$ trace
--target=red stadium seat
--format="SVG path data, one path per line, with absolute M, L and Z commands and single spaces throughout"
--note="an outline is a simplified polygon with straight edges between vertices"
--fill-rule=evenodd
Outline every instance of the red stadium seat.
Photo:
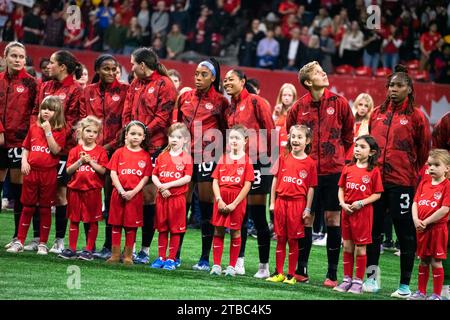
M 416 60 L 411 60 L 406 63 L 407 68 L 410 70 L 418 70 L 419 68 L 419 60 L 415 59 Z
M 355 69 L 355 74 L 358 76 L 371 76 L 372 72 L 371 68 L 366 66 L 362 66 Z
M 389 68 L 383 67 L 376 69 L 375 76 L 378 77 L 385 77 L 392 73 L 392 70 Z
M 354 68 L 350 65 L 345 64 L 343 65 L 338 66 L 335 68 L 335 72 L 338 74 L 343 74 L 352 75 L 354 71 Z

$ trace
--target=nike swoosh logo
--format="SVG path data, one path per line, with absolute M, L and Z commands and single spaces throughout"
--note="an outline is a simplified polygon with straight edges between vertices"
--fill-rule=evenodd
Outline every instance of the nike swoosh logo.
M 90 101 L 94 101 L 96 99 L 94 98 L 90 98 Z
M 21 159 L 13 159 L 13 163 L 21 161 Z
M 424 196 L 424 193 L 423 193 L 419 196 L 422 197 Z
M 163 168 L 167 166 L 166 164 L 162 165 L 161 164 L 161 168 Z
M 362 239 L 360 239 L 360 242 L 362 242 L 368 239 L 366 238 Z
M 69 229 L 69 231 L 77 231 L 77 229 Z
M 31 224 L 22 224 L 22 226 L 27 227 Z
M 280 170 L 283 172 L 284 172 L 287 170 L 285 169 Z
M 49 229 L 49 226 L 43 226 L 44 229 Z
M 120 166 L 126 163 L 127 162 L 119 162 L 119 166 Z
M 139 87 L 136 87 L 134 88 L 136 91 L 140 89 Z
M 220 246 L 213 246 L 213 248 L 220 248 Z
M 302 115 L 306 115 L 310 113 L 311 112 L 302 112 Z
M 119 234 L 121 232 L 114 231 L 111 233 L 115 234 Z
M 138 224 L 142 222 L 143 221 L 136 221 L 136 224 Z
M 37 138 L 33 138 L 29 141 L 32 142 L 34 141 L 37 140 Z
M 376 120 L 380 120 L 384 118 L 381 117 L 377 117 Z
M 230 223 L 231 226 L 237 225 L 237 223 L 232 223 L 234 222 Z
M 401 211 L 400 214 L 404 214 L 408 212 L 408 210 L 406 211 Z
M 209 173 L 205 174 L 202 173 L 202 177 L 205 177 L 209 175 Z
M 254 187 L 253 185 L 251 189 L 254 190 L 260 188 L 260 186 L 256 186 Z
M 50 95 L 52 93 L 46 92 L 44 92 L 44 95 Z
M 227 170 L 225 169 L 220 169 L 219 172 L 223 172 Z
M 187 228 L 183 227 L 180 227 L 179 230 L 181 231 Z
M 240 245 L 234 244 L 231 245 L 234 247 L 240 247 Z
M 436 253 L 437 256 L 443 255 L 445 253 Z

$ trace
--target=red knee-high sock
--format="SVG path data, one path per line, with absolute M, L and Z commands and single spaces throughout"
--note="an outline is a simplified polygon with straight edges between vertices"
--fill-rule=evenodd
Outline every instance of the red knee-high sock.
M 167 231 L 165 232 L 159 232 L 158 241 L 158 253 L 160 257 L 164 260 L 166 260 L 166 254 L 168 243 L 168 233 Z
M 125 247 L 129 247 L 133 248 L 135 241 L 136 238 L 137 228 L 132 227 L 128 227 L 126 228 L 125 229 Z
M 286 248 L 287 238 L 285 237 L 277 237 L 276 256 L 276 271 L 279 273 L 283 274 L 284 264 L 286 253 Z
M 297 265 L 299 251 L 298 253 L 298 239 L 288 239 L 289 248 L 288 263 L 288 274 L 292 276 L 294 276 Z
M 367 260 L 367 255 L 356 256 L 356 268 L 355 272 L 356 276 L 359 280 L 363 280 L 366 268 Z
M 433 266 L 432 270 L 433 278 L 433 293 L 440 296 L 441 294 L 444 281 L 444 270 L 441 266 L 441 268 L 434 268 Z
M 69 246 L 71 250 L 75 252 L 76 250 L 78 237 L 79 235 L 79 222 L 70 221 L 69 232 Z
M 87 243 L 86 250 L 91 251 L 94 249 L 94 248 L 98 233 L 98 222 L 91 222 L 89 228 Z
M 176 260 L 176 256 L 180 242 L 180 234 L 172 234 L 171 232 L 170 236 L 169 249 L 169 259 L 173 260 L 174 261 Z
M 25 241 L 29 228 L 35 209 L 34 207 L 23 207 L 21 216 L 20 216 L 18 232 L 18 239 L 22 244 L 23 245 Z
M 224 237 L 222 236 L 223 237 L 215 236 L 214 234 L 213 241 L 213 257 L 214 265 L 221 265 L 221 261 L 224 247 Z
M 429 275 L 430 267 L 429 265 L 419 265 L 418 270 L 419 270 L 418 275 L 418 290 L 422 293 L 426 295 L 427 288 L 427 284 L 429 279 Z
M 122 226 L 112 226 L 112 246 L 119 247 L 121 246 L 121 240 Z
M 239 238 L 232 238 L 230 244 L 230 266 L 235 267 L 240 251 L 242 240 L 241 242 L 241 237 L 237 237 Z
M 51 208 L 47 207 L 41 207 L 39 208 L 40 216 L 40 242 L 43 243 L 47 243 L 49 236 L 51 225 Z
M 353 278 L 354 260 L 354 253 L 346 252 L 344 251 L 343 255 L 343 259 L 344 277 L 346 277 Z

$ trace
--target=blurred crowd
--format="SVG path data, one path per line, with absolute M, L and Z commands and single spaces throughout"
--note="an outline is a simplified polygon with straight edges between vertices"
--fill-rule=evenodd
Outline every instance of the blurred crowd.
M 19 5 L 10 0 L 0 0 L 0 25 L 3 41 L 17 40 L 27 44 L 31 44 L 108 52 L 114 54 L 129 54 L 135 49 L 142 46 L 151 46 L 162 59 L 179 59 L 183 52 L 190 51 L 203 55 L 221 57 L 233 56 L 241 66 L 298 71 L 306 62 L 318 60 L 326 72 L 333 73 L 338 66 L 365 67 L 368 74 L 375 74 L 380 69 L 392 70 L 398 62 L 417 64 L 417 69 L 427 74 L 426 79 L 441 83 L 450 83 L 450 2 L 445 0 L 428 1 L 420 0 L 260 0 L 256 1 L 226 0 L 87 0 L 67 1 L 37 0 L 32 8 Z M 80 9 L 80 29 L 70 29 L 66 23 L 69 5 L 77 5 Z M 377 5 L 380 9 L 380 19 L 366 11 L 369 5 Z

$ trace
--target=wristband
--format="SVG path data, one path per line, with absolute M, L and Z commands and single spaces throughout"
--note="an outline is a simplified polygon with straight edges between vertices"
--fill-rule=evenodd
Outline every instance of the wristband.
M 81 160 L 78 160 L 77 162 L 79 167 L 81 167 L 83 164 Z
M 223 199 L 219 196 L 217 197 L 216 198 L 216 202 L 218 202 Z
M 311 212 L 311 209 L 310 208 L 306 208 L 303 210 L 309 213 Z
M 52 136 L 52 132 L 51 131 L 46 133 L 45 132 L 46 137 L 51 137 Z
M 362 200 L 360 200 L 359 203 L 360 208 L 363 208 L 364 206 L 364 204 Z

